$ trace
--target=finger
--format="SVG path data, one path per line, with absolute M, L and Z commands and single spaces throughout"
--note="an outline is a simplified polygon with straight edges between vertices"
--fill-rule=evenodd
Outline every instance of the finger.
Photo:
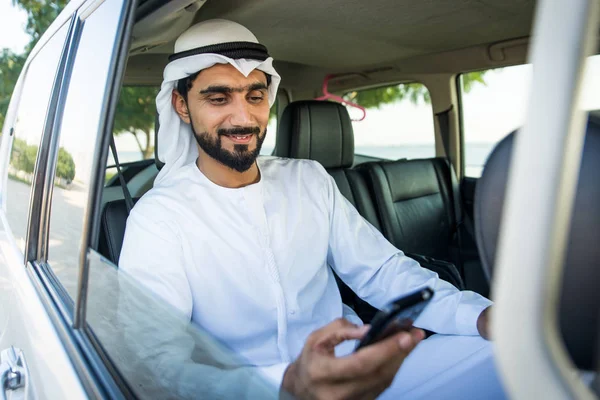
M 321 365 L 322 371 L 324 375 L 332 379 L 339 380 L 353 379 L 359 377 L 370 375 L 383 368 L 389 364 L 398 368 L 405 358 L 424 337 L 424 333 L 418 329 L 414 329 L 410 332 L 401 332 L 372 345 L 367 346 L 348 356 L 335 359 L 330 359 L 322 360 Z
M 310 334 L 306 342 L 306 347 L 313 347 L 315 343 L 319 342 L 322 338 L 330 336 L 332 333 L 342 329 L 351 328 L 358 328 L 358 326 L 354 324 L 343 318 L 339 318 Z
M 323 333 L 320 336 L 312 346 L 313 349 L 330 351 L 339 344 L 347 340 L 355 340 L 363 338 L 370 328 L 371 327 L 367 325 L 362 327 L 354 326 L 341 328 L 335 331 L 331 331 Z

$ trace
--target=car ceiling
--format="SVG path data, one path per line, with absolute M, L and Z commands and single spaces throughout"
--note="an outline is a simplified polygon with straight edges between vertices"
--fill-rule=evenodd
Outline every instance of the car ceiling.
M 174 38 L 190 24 L 213 18 L 226 18 L 247 26 L 267 48 L 276 61 L 276 67 L 285 72 L 281 75 L 292 74 L 299 81 L 317 77 L 320 81 L 325 73 L 362 72 L 388 68 L 402 60 L 409 60 L 423 56 L 529 36 L 535 1 L 531 0 L 382 0 L 376 1 L 354 0 L 305 0 L 301 1 L 281 0 L 208 0 L 196 2 L 195 16 L 182 16 L 179 20 L 163 16 L 161 20 L 149 23 L 166 32 L 167 22 L 171 27 L 177 20 L 177 27 L 160 36 L 160 40 L 150 36 L 144 41 L 144 32 L 150 32 L 147 25 L 134 40 L 134 44 L 141 43 L 147 48 L 142 52 L 133 50 L 126 75 L 126 82 L 160 81 L 167 56 L 173 49 Z M 143 46 L 131 46 L 138 49 Z
M 241 0 L 211 0 L 197 14 L 198 19 L 223 18 L 234 20 L 249 28 L 278 60 L 337 70 L 377 65 L 399 59 L 525 36 L 529 35 L 534 0 L 454 0 L 389 0 L 381 1 L 347 0 L 326 1 L 320 0 L 289 1 L 273 0 L 253 1 Z

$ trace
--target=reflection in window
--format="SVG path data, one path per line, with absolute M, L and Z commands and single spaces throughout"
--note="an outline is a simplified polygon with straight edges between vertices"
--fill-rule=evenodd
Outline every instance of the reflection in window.
M 68 28 L 68 23 L 56 33 L 34 58 L 25 73 L 25 80 L 14 126 L 14 136 L 8 169 L 7 196 L 7 216 L 9 224 L 19 247 L 24 250 L 29 210 L 31 187 L 38 150 L 41 140 L 53 83 L 55 78 L 60 57 L 65 41 Z
M 260 369 L 252 366 L 245 360 L 221 344 L 199 326 L 191 323 L 187 317 L 126 274 L 118 272 L 116 267 L 91 249 L 89 259 L 90 276 L 86 318 L 111 360 L 139 398 L 208 399 L 292 399 L 284 394 L 280 397 L 279 388 L 269 382 Z
M 346 94 L 345 98 L 367 108 L 366 117 L 361 121 L 353 121 L 353 126 L 355 142 L 355 154 L 393 160 L 404 158 L 411 159 L 435 157 L 435 138 L 433 114 L 429 92 L 422 83 L 408 83 L 391 86 L 351 92 Z M 361 117 L 363 114 L 352 108 L 348 108 L 351 118 Z
M 52 198 L 48 254 L 48 262 L 56 276 L 72 298 L 75 298 L 85 211 L 89 196 L 95 147 L 101 123 L 102 109 L 111 61 L 111 57 L 117 31 L 118 19 L 113 10 L 120 10 L 121 0 L 110 0 L 105 2 L 85 20 L 71 74 L 59 136 L 59 149 L 56 167 L 56 178 Z

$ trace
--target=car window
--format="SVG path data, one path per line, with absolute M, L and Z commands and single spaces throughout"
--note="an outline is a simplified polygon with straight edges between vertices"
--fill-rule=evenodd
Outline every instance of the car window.
M 74 62 L 71 69 L 69 81 L 58 139 L 59 147 L 55 171 L 56 175 L 52 198 L 48 250 L 48 263 L 55 274 L 70 296 L 75 298 L 86 209 L 93 179 L 92 170 L 94 164 L 96 143 L 101 122 L 103 105 L 117 28 L 118 14 L 120 10 L 120 0 L 112 0 L 102 3 L 84 22 Z
M 485 161 L 496 144 L 508 134 L 522 125 L 525 115 L 532 71 L 530 65 L 521 65 L 463 74 L 459 75 L 461 98 L 462 137 L 463 141 L 465 176 L 477 178 L 481 175 Z M 476 85 L 472 84 L 482 80 L 484 84 Z
M 459 81 L 461 92 L 461 111 L 465 175 L 474 178 L 480 177 L 486 161 L 494 146 L 507 135 L 523 125 L 529 95 L 532 72 L 531 64 L 507 67 L 468 73 L 459 75 Z M 582 84 L 581 103 L 582 109 L 587 111 L 600 109 L 600 97 L 598 93 L 600 89 L 600 54 L 588 58 Z M 473 85 L 473 83 L 483 81 L 484 85 Z
M 132 163 L 155 158 L 155 126 L 157 117 L 156 104 L 156 96 L 161 88 L 152 86 L 126 86 L 121 89 L 116 111 L 113 130 L 118 159 L 120 164 Z M 105 181 L 109 183 L 117 173 L 113 153 L 108 153 Z
M 107 355 L 138 398 L 170 398 L 187 399 L 206 398 L 257 399 L 278 398 L 278 388 L 268 383 L 261 369 L 252 366 L 224 346 L 199 326 L 190 322 L 188 317 L 169 305 L 167 301 L 157 296 L 148 288 L 141 286 L 102 256 L 90 249 L 88 258 L 90 271 L 87 305 L 86 320 Z
M 435 157 L 435 142 L 434 119 L 429 92 L 422 83 L 408 83 L 390 86 L 351 92 L 346 94 L 345 98 L 366 108 L 366 117 L 363 121 L 352 121 L 355 141 L 355 154 L 393 160 L 403 158 L 410 159 Z M 357 109 L 348 108 L 353 120 L 360 118 L 362 114 Z
M 6 192 L 7 212 L 7 217 L 9 225 L 20 249 L 24 251 L 29 212 L 31 189 L 38 151 L 44 127 L 53 84 L 56 76 L 57 68 L 68 30 L 68 25 L 63 25 L 32 60 L 24 75 L 25 79 L 16 117 L 13 126 L 13 139 L 8 170 L 8 179 Z

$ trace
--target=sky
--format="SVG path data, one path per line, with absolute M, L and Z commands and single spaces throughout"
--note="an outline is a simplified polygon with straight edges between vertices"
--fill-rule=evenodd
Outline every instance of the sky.
M 12 5 L 12 0 L 0 0 L 0 49 L 8 48 L 14 52 L 18 53 L 22 52 L 25 46 L 29 42 L 29 37 L 24 30 L 26 26 L 27 16 L 25 12 L 18 8 Z

